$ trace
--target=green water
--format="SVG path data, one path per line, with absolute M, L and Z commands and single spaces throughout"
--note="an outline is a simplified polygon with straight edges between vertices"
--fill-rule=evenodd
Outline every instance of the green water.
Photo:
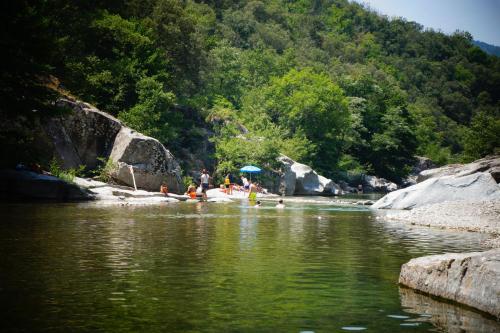
M 380 222 L 368 209 L 343 208 L 324 204 L 290 203 L 285 210 L 275 210 L 269 202 L 257 210 L 239 202 L 229 204 L 183 203 L 141 207 L 102 207 L 92 204 L 0 204 L 0 291 L 2 331 L 96 332 L 341 332 L 350 327 L 366 328 L 365 332 L 423 332 L 440 330 L 493 331 L 499 329 L 498 323 L 475 312 L 435 300 L 398 287 L 397 280 L 401 264 L 416 256 L 455 251 L 481 250 L 482 234 L 445 232 Z

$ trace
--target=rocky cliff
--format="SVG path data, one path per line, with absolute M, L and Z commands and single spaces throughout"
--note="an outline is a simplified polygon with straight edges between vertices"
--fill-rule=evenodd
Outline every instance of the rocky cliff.
M 111 175 L 115 181 L 123 185 L 133 186 L 130 166 L 134 171 L 137 187 L 145 190 L 158 191 L 162 182 L 166 182 L 171 192 L 183 192 L 183 186 L 181 178 L 181 170 L 178 162 L 172 154 L 158 140 L 141 134 L 125 126 L 117 119 L 105 113 L 86 103 L 68 99 L 59 99 L 57 105 L 72 110 L 69 114 L 52 118 L 45 123 L 43 128 L 54 148 L 54 152 L 65 168 L 73 168 L 84 164 L 89 170 L 99 166 L 99 158 L 111 159 L 116 168 Z

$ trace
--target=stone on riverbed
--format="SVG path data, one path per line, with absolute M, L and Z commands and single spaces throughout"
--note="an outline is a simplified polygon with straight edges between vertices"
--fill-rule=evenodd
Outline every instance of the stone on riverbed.
M 411 260 L 402 266 L 399 283 L 422 292 L 452 300 L 478 309 L 500 318 L 500 248 L 485 252 L 461 253 L 452 253 L 422 257 Z

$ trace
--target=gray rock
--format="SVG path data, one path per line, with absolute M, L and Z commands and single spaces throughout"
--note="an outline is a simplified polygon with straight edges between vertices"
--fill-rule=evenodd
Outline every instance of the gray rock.
M 285 195 L 333 195 L 342 193 L 340 187 L 330 179 L 317 174 L 312 168 L 304 164 L 298 163 L 287 157 L 282 155 L 278 159 L 283 165 L 283 170 L 281 180 L 281 186 Z
M 49 119 L 45 126 L 45 129 L 48 135 L 52 140 L 57 154 L 62 162 L 64 168 L 75 168 L 83 164 L 90 169 L 97 167 L 99 157 L 108 157 L 112 149 L 115 138 L 122 126 L 119 120 L 101 111 L 86 103 L 64 99 L 59 99 L 56 105 L 68 108 L 73 111 L 69 114 Z
M 446 176 L 439 178 L 432 178 L 412 186 L 388 194 L 376 202 L 372 207 L 380 209 L 410 209 L 423 206 L 429 204 L 433 204 L 447 201 L 468 200 L 487 200 L 500 198 L 500 188 L 489 173 L 478 173 L 461 177 L 455 176 Z
M 287 196 L 291 196 L 295 194 L 296 179 L 297 177 L 296 173 L 292 169 L 292 165 L 296 162 L 286 156 L 282 155 L 278 159 L 282 164 L 282 171 L 280 179 L 280 193 L 281 193 Z
M 133 167 L 135 180 L 137 187 L 152 191 L 158 191 L 162 182 L 166 182 L 170 192 L 183 192 L 182 181 L 180 177 L 181 171 L 179 165 L 173 156 L 158 140 L 145 136 L 126 127 L 122 128 L 116 137 L 110 157 L 117 164 L 117 168 L 112 175 L 113 179 L 129 186 L 133 186 L 133 181 L 129 166 Z
M 94 196 L 88 190 L 81 188 L 75 184 L 67 182 L 59 178 L 49 175 L 39 174 L 31 171 L 3 170 L 0 173 L 0 198 L 5 200 L 20 199 L 33 199 L 44 200 L 67 201 L 72 201 L 93 200 Z
M 452 300 L 475 308 L 500 318 L 500 248 L 484 252 L 462 253 L 452 253 L 422 257 L 411 260 L 402 266 L 399 283 L 422 292 Z
M 463 165 L 461 164 L 457 164 L 447 165 L 442 167 L 423 171 L 419 174 L 417 178 L 417 182 L 421 182 L 431 178 L 436 178 L 444 176 L 449 176 L 453 175 L 458 177 L 473 174 L 479 172 L 487 172 L 491 174 L 498 184 L 500 181 L 500 156 L 489 156 L 468 164 Z
M 367 193 L 374 192 L 381 192 L 386 193 L 394 191 L 398 189 L 398 185 L 383 178 L 379 178 L 375 176 L 365 175 L 364 175 L 362 179 L 363 185 L 363 191 Z
M 340 187 L 342 191 L 342 192 L 347 193 L 357 193 L 357 188 L 353 187 L 352 187 L 346 182 L 341 180 L 341 181 L 338 182 L 338 184 Z

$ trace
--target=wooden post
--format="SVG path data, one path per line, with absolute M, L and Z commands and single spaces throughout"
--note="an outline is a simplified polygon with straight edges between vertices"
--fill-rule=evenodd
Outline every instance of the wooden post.
M 129 169 L 132 176 L 134 188 L 136 192 L 137 190 L 137 189 L 134 173 L 133 166 L 129 166 Z

